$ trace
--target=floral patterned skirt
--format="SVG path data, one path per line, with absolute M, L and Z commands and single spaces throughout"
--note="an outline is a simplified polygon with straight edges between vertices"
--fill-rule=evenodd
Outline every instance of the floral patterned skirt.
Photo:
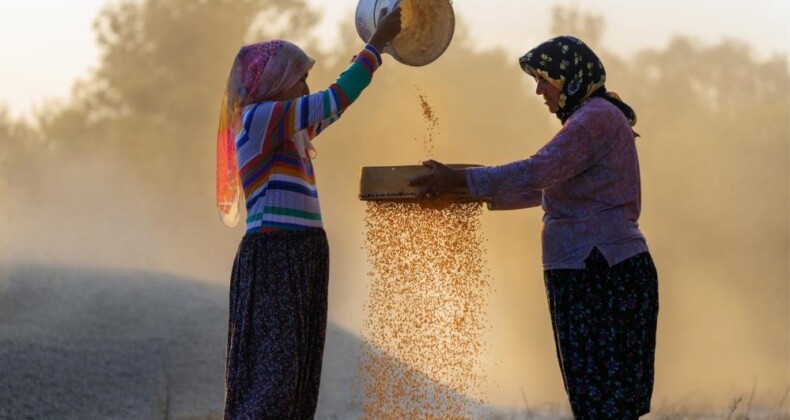
M 242 240 L 234 263 L 230 285 L 229 326 L 226 356 L 225 391 L 225 419 L 312 419 L 316 409 L 326 329 L 329 264 L 329 250 L 324 229 L 247 234 Z
M 656 270 L 650 255 L 647 251 L 610 267 L 596 247 L 585 261 L 586 270 L 546 270 L 544 275 L 558 358 L 570 403 L 575 419 L 635 419 L 649 412 L 653 387 L 658 303 L 658 283 Z

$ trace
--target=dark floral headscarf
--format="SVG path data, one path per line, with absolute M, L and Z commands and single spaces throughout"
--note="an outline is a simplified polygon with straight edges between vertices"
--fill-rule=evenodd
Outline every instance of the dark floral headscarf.
M 519 61 L 522 68 L 530 76 L 543 78 L 561 91 L 559 99 L 559 108 L 556 114 L 563 124 L 578 109 L 592 97 L 602 97 L 618 107 L 625 115 L 632 127 L 636 124 L 636 115 L 632 108 L 623 102 L 615 92 L 607 92 L 605 85 L 606 75 L 603 64 L 594 52 L 582 41 L 572 36 L 560 36 L 548 40 L 526 53 Z

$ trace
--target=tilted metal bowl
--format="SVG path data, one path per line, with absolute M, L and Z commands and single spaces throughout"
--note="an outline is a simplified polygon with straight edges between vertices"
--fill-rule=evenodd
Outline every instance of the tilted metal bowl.
M 383 51 L 393 56 L 398 61 L 409 66 L 422 66 L 431 63 L 444 53 L 451 41 L 454 33 L 455 21 L 451 0 L 360 0 L 357 6 L 355 17 L 355 23 L 358 34 L 364 42 L 368 42 L 376 27 L 383 10 L 390 11 L 399 5 L 402 7 L 402 30 L 398 35 Z

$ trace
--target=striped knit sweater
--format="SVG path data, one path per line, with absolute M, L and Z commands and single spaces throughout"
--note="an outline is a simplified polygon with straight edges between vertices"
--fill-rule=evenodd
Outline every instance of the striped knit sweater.
M 301 158 L 295 142 L 290 140 L 295 135 L 305 135 L 311 139 L 321 133 L 329 124 L 333 123 L 350 104 L 356 100 L 364 88 L 368 86 L 376 69 L 382 64 L 380 54 L 373 46 L 367 45 L 354 59 L 351 64 L 328 89 L 288 101 L 274 101 L 252 104 L 245 107 L 242 114 L 243 128 L 235 139 L 239 172 L 246 200 L 247 217 L 246 232 L 268 232 L 285 229 L 294 230 L 323 226 L 313 164 L 306 150 Z

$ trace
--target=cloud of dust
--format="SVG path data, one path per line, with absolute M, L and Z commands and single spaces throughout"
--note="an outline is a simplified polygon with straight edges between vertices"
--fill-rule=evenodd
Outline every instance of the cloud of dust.
M 94 156 L 87 162 L 65 163 L 52 160 L 32 171 L 37 179 L 33 185 L 11 182 L 0 206 L 0 226 L 3 236 L 0 258 L 3 264 L 26 263 L 122 269 L 140 269 L 181 274 L 204 280 L 223 281 L 228 275 L 238 233 L 215 226 L 217 219 L 210 205 L 203 207 L 202 211 L 191 211 L 175 198 L 163 195 L 152 196 L 149 184 L 137 176 L 135 169 L 126 162 L 109 156 Z

